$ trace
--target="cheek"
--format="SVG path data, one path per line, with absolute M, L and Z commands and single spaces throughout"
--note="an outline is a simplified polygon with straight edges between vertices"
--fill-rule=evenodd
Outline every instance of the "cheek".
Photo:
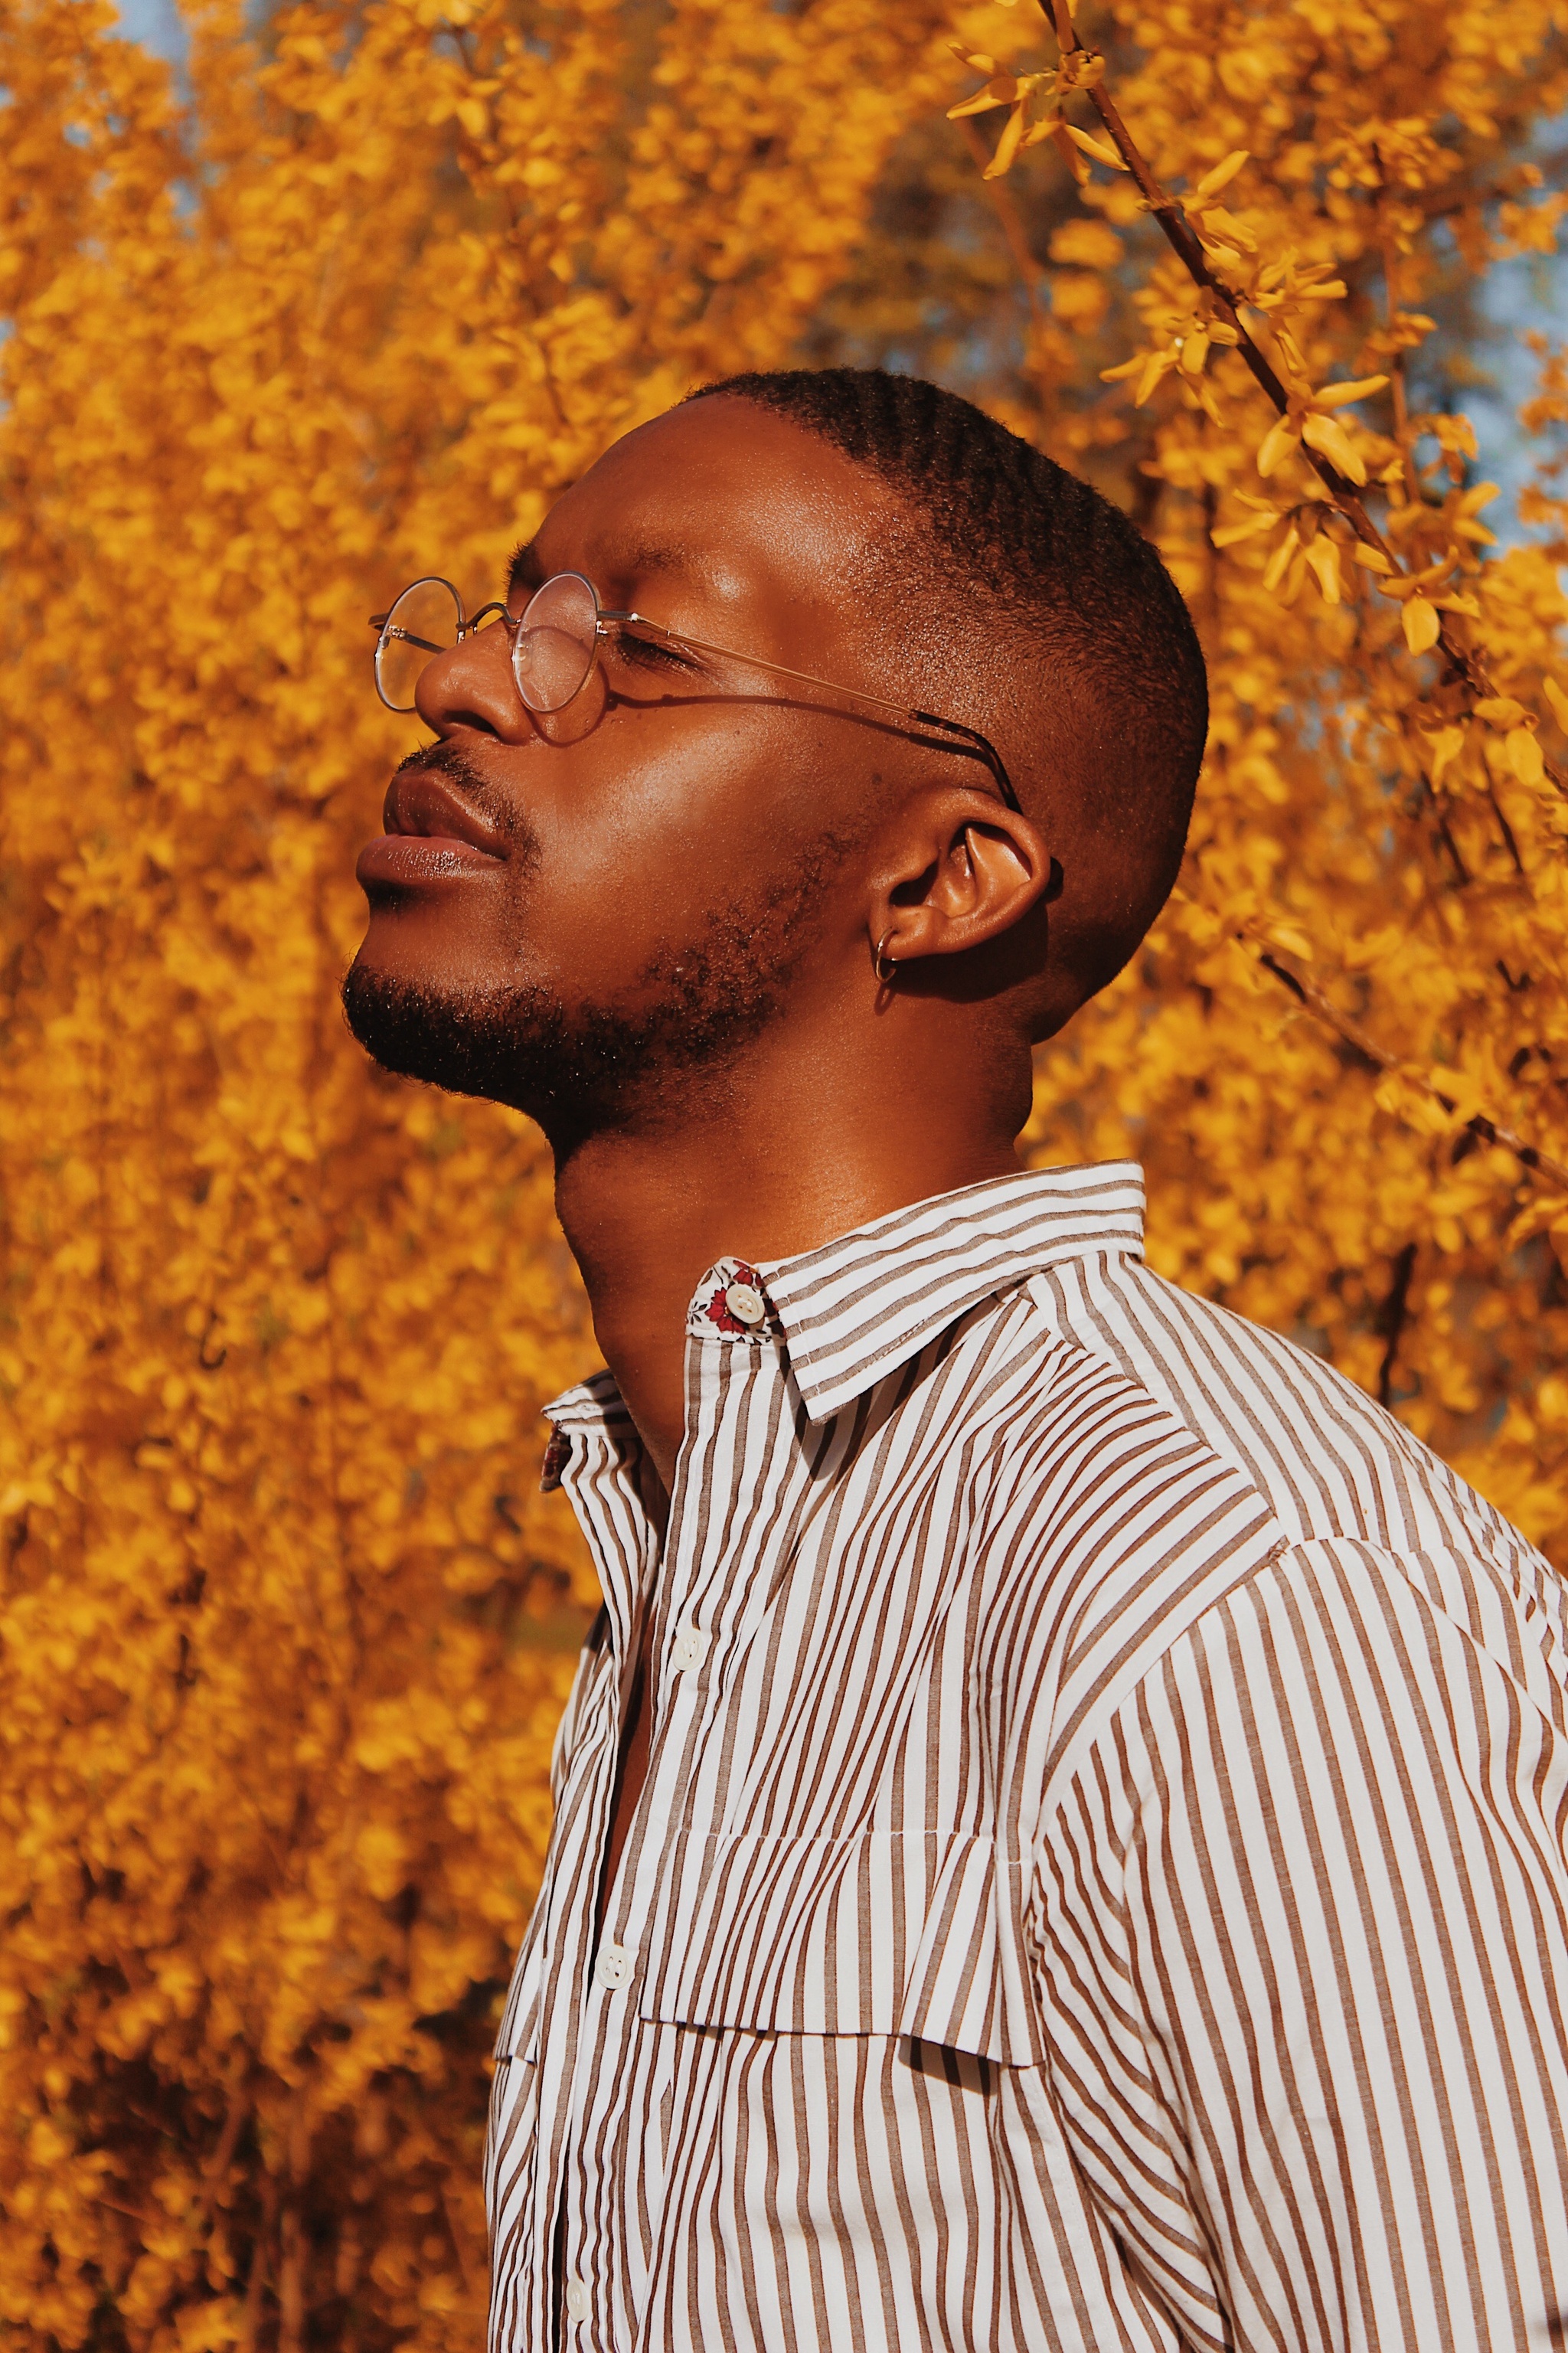
M 563 949 L 624 971 L 658 948 L 696 936 L 710 913 L 742 896 L 784 859 L 799 816 L 780 786 L 790 738 L 779 718 L 715 719 L 698 732 L 686 725 L 678 739 L 661 741 L 655 713 L 599 738 L 626 756 L 595 764 L 573 804 L 557 804 L 542 828 L 542 860 L 528 894 L 531 916 Z
M 529 804 L 539 859 L 511 892 L 506 927 L 488 934 L 513 978 L 542 987 L 569 1002 L 637 996 L 642 983 L 658 995 L 674 955 L 703 945 L 734 911 L 754 910 L 774 886 L 787 892 L 811 846 L 832 826 L 834 796 L 870 792 L 881 746 L 847 734 L 843 723 L 789 708 L 732 702 L 694 711 L 689 704 L 615 711 L 576 745 L 559 744 L 560 768 L 537 781 Z

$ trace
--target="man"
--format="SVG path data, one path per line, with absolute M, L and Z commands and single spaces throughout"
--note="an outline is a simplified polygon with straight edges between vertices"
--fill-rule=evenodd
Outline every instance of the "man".
M 1550 1567 L 1405 1431 L 1318 1361 L 1146 1272 L 1136 1168 L 1019 1169 L 1031 1053 L 1127 961 L 1174 878 L 1205 731 L 1202 658 L 1159 561 L 1107 503 L 962 402 L 921 383 L 837 371 L 736 379 L 626 437 L 561 499 L 479 628 L 428 582 L 382 629 L 379 681 L 437 739 L 399 769 L 361 871 L 372 913 L 344 997 L 356 1034 L 389 1067 L 529 1111 L 554 1146 L 559 1205 L 608 1368 L 556 1404 L 544 1477 L 571 1493 L 605 1590 L 559 1741 L 551 1857 L 498 2044 L 490 2163 L 495 2348 L 915 2353 L 913 2348 L 1526 2348 L 1568 2333 L 1563 1592 Z

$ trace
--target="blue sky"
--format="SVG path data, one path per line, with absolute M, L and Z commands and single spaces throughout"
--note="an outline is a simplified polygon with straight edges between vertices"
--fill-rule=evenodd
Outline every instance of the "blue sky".
M 173 0 L 121 0 L 119 14 L 129 36 L 142 41 L 156 53 L 178 61 L 184 55 L 184 26 Z

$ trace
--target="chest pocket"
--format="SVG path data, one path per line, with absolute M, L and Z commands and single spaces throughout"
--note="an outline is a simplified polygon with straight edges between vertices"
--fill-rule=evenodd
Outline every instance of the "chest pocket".
M 787 2033 L 906 2036 L 1014 2065 L 1039 2064 L 1046 2052 L 1023 1927 L 1024 1869 L 987 1838 L 960 1833 L 872 1831 L 842 1839 L 682 1833 L 641 1983 L 640 2014 L 649 2021 Z

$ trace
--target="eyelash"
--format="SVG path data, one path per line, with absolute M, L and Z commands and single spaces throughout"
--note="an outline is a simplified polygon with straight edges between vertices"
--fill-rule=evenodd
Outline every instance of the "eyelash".
M 670 648 L 658 641 L 643 638 L 629 630 L 621 630 L 616 633 L 617 646 L 625 658 L 631 661 L 653 667 L 671 666 L 683 670 L 691 669 L 692 665 Z

